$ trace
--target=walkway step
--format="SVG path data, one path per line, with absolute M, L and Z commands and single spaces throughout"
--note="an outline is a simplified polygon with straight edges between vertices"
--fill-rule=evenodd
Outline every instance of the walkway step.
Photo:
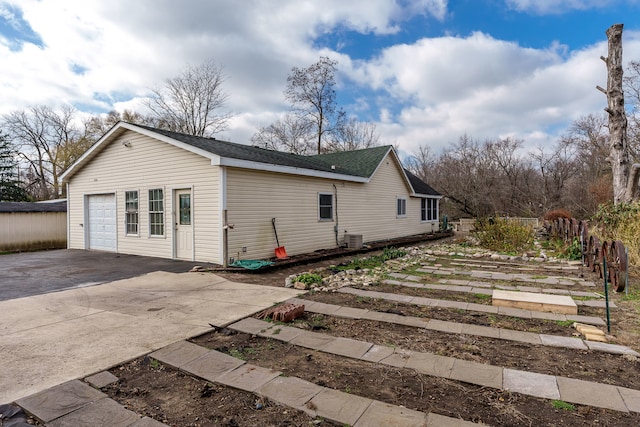
M 305 311 L 320 314 L 328 314 L 334 316 L 362 319 L 422 328 L 447 333 L 472 335 L 488 337 L 511 341 L 533 344 L 584 350 L 590 350 L 614 354 L 635 356 L 640 358 L 640 353 L 626 346 L 590 341 L 572 337 L 555 336 L 500 328 L 417 317 L 399 315 L 395 314 L 348 307 L 356 315 L 344 316 L 340 313 L 342 306 L 323 303 L 297 298 L 292 298 L 286 302 L 305 305 Z M 244 330 L 243 332 L 257 335 L 265 325 L 257 322 L 254 328 Z M 250 318 L 246 318 L 247 324 L 251 323 Z M 280 331 L 284 334 L 288 332 Z
M 623 387 L 531 372 L 515 370 L 492 365 L 484 364 L 428 353 L 422 353 L 398 348 L 392 349 L 366 342 L 369 346 L 369 351 L 357 359 L 402 368 L 411 368 L 428 375 L 452 379 L 477 385 L 515 392 L 538 397 L 557 398 L 567 402 L 615 410 L 615 411 L 640 413 L 640 391 Z M 255 319 L 245 319 L 227 326 L 231 329 L 243 332 L 248 329 L 257 330 L 257 322 L 262 322 L 258 336 L 280 340 L 280 333 L 272 333 L 277 330 L 298 328 L 281 325 L 275 325 Z M 326 335 L 330 340 L 323 345 L 307 347 L 332 354 L 328 349 L 332 339 L 336 341 L 337 337 Z M 314 336 L 322 334 L 301 330 L 299 337 L 310 334 Z M 303 338 L 297 342 L 306 342 Z
M 356 289 L 348 287 L 344 287 L 337 290 L 337 292 L 351 294 L 359 296 L 424 306 L 452 308 L 462 310 L 475 311 L 528 319 L 554 320 L 557 321 L 574 321 L 599 326 L 606 326 L 605 321 L 598 317 L 541 312 L 508 307 L 499 307 L 481 304 L 444 300 L 434 299 L 389 293 Z
M 214 350 L 210 350 L 186 341 L 182 341 L 148 355 L 159 361 L 215 383 L 251 392 L 283 405 L 303 411 L 313 417 L 321 417 L 339 423 L 362 427 L 392 426 L 405 427 L 438 427 L 442 426 L 467 427 L 482 425 L 434 414 L 429 414 L 320 386 L 296 377 L 283 377 L 281 372 L 253 365 Z M 259 334 L 268 333 L 274 325 L 252 318 L 247 318 L 233 324 L 237 330 L 244 332 L 249 331 Z M 332 349 L 339 352 L 339 346 Z M 230 364 L 230 359 L 237 360 Z M 230 365 L 236 368 L 228 369 Z M 274 337 L 279 334 L 270 334 Z M 193 359 L 198 354 L 202 355 Z
M 52 427 L 75 426 L 90 426 L 137 427 L 160 427 L 166 425 L 147 417 L 142 417 L 119 404 L 100 391 L 79 380 L 73 380 L 17 400 L 16 404 L 45 424 Z
M 424 283 L 417 281 L 406 282 L 401 280 L 387 279 L 382 283 L 390 285 L 422 289 L 441 290 L 453 292 L 492 295 L 494 286 L 487 282 L 481 282 L 466 280 L 448 279 L 441 279 L 438 284 Z M 568 295 L 575 297 L 603 298 L 602 295 L 593 292 L 575 291 L 560 289 L 547 289 L 525 286 L 496 285 L 495 289 L 510 291 L 515 291 L 559 295 Z M 606 308 L 606 302 L 601 300 L 586 300 L 574 299 L 575 305 L 599 308 Z M 391 275 L 394 277 L 409 280 L 412 276 L 401 275 Z M 609 302 L 609 307 L 613 309 L 618 307 L 613 302 Z

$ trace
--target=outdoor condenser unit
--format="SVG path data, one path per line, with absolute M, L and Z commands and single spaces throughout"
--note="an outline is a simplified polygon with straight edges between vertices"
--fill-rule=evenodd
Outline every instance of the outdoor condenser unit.
M 347 247 L 347 248 L 354 249 L 361 249 L 363 245 L 363 235 L 361 234 L 345 234 L 344 237 L 344 241 Z

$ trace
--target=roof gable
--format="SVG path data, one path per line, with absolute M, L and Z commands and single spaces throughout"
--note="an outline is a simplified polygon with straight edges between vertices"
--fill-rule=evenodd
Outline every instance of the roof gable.
M 411 184 L 416 195 L 436 196 L 440 196 L 442 195 L 418 177 L 406 169 L 404 171 Z

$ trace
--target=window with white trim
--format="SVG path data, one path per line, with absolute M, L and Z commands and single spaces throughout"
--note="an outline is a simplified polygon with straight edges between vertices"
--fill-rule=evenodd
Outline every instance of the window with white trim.
M 438 219 L 437 205 L 438 203 L 437 199 L 429 198 L 421 198 L 421 221 L 434 221 Z
M 127 235 L 139 235 L 139 206 L 138 191 L 125 191 L 125 226 Z
M 163 194 L 163 189 L 151 189 L 149 192 L 149 231 L 151 236 L 164 236 L 164 217 Z
M 328 221 L 333 220 L 333 193 L 318 193 L 319 220 L 324 221 Z
M 405 217 L 406 215 L 406 199 L 404 198 L 398 198 L 396 199 L 397 203 L 397 217 Z

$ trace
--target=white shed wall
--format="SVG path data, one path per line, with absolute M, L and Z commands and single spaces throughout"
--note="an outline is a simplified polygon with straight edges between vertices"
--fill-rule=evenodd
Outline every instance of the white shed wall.
M 173 189 L 191 189 L 194 231 L 194 259 L 198 261 L 220 263 L 221 259 L 219 239 L 221 226 L 219 189 L 220 183 L 219 167 L 211 165 L 211 160 L 185 150 L 131 131 L 127 131 L 107 146 L 84 167 L 71 177 L 68 188 L 69 248 L 85 249 L 85 203 L 87 195 L 115 193 L 117 209 L 117 252 L 122 253 L 169 258 L 174 256 L 173 227 L 174 222 Z M 165 231 L 163 237 L 149 236 L 148 189 L 164 189 L 164 217 Z M 135 191 L 139 192 L 139 236 L 129 236 L 125 234 L 125 191 Z M 123 146 L 122 141 L 128 141 L 131 147 Z
M 11 213 L 0 213 L 0 251 L 28 250 L 62 248 L 66 247 L 67 233 L 66 212 L 13 212 Z

